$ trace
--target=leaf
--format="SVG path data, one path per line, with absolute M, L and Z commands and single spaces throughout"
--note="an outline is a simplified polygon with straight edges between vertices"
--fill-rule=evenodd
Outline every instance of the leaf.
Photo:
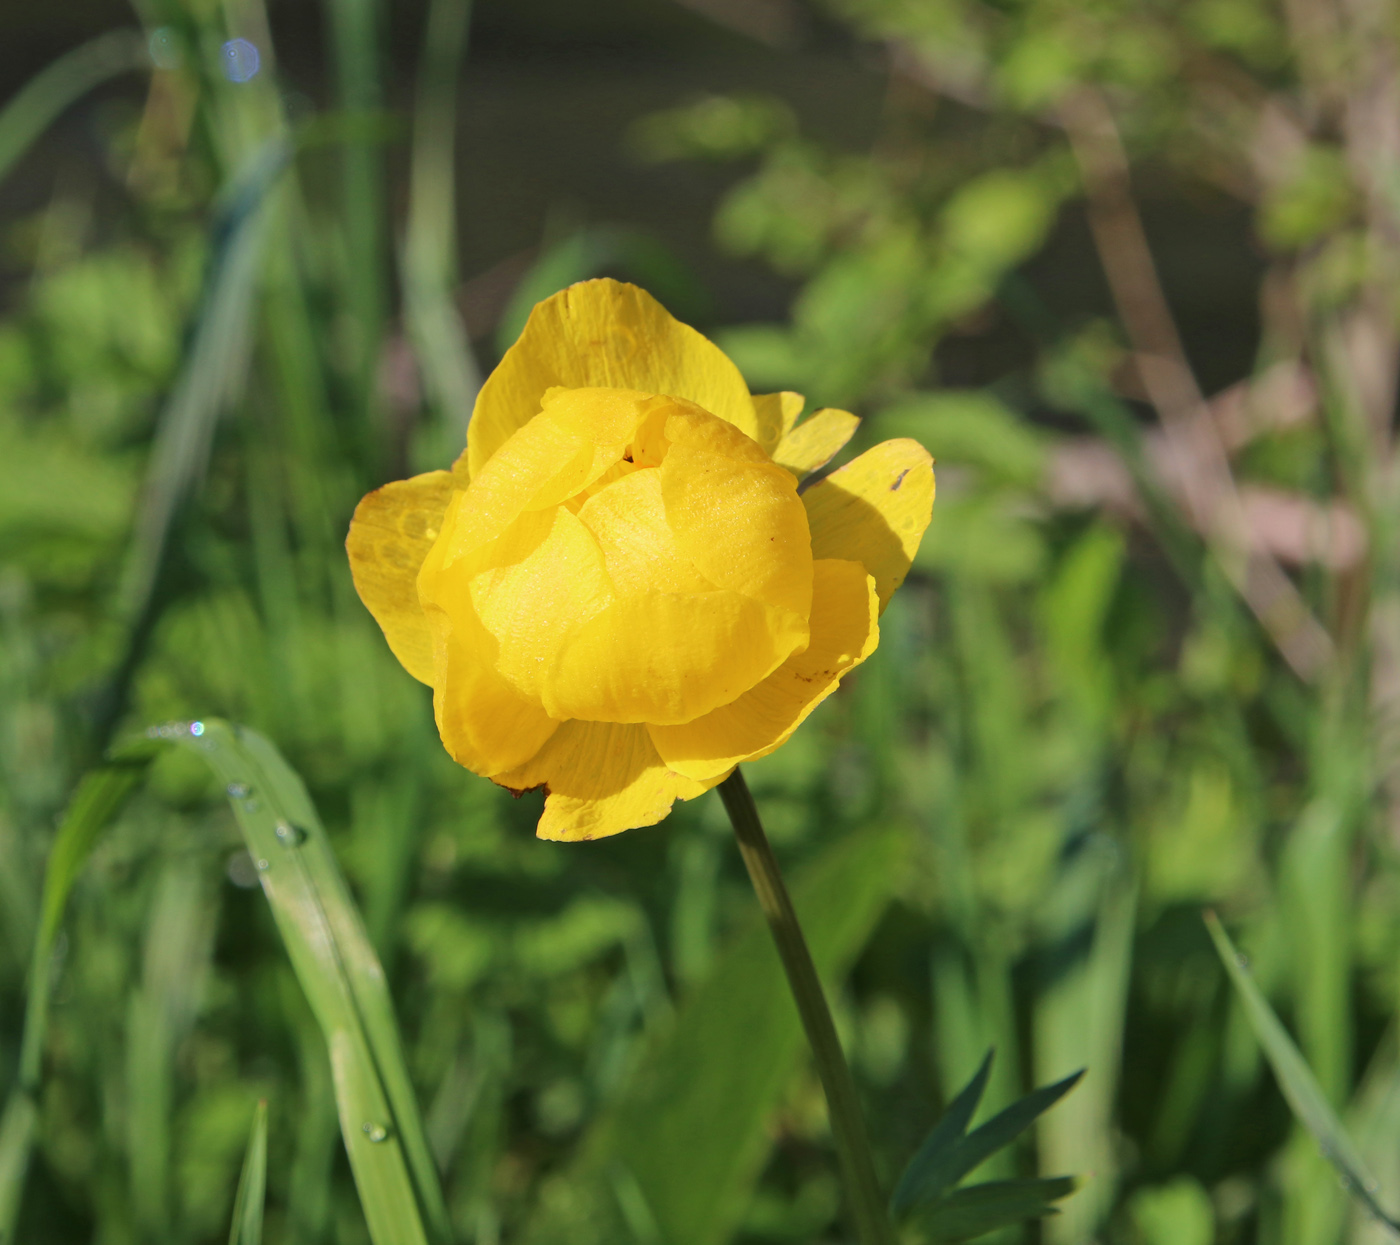
M 970 1134 L 964 1134 L 989 1077 L 993 1053 L 989 1051 L 974 1078 L 958 1095 L 904 1171 L 891 1200 L 891 1212 L 901 1216 L 917 1205 L 934 1201 L 993 1154 L 1007 1146 L 1082 1078 L 1082 1070 L 1050 1086 L 1042 1087 L 1016 1101 Z
M 591 1181 L 604 1187 L 608 1199 L 616 1199 L 619 1179 L 625 1180 L 629 1221 L 644 1207 L 667 1245 L 717 1245 L 729 1237 L 770 1144 L 768 1118 L 802 1059 L 803 1033 L 766 925 L 756 918 L 724 951 L 711 974 L 683 1001 L 672 1027 L 654 1037 L 621 1095 L 595 1125 L 573 1170 L 555 1185 L 523 1237 L 531 1243 L 625 1240 L 604 1231 L 592 1236 L 582 1229 L 580 1204 Z M 791 890 L 819 973 L 829 982 L 840 980 L 869 936 L 896 883 L 907 840 L 903 831 L 854 832 L 797 873 Z
M 167 740 L 195 750 L 224 784 L 295 971 L 328 1044 L 344 1139 L 373 1245 L 421 1245 L 452 1240 L 450 1224 L 399 1038 L 385 978 L 303 784 L 270 742 L 255 732 L 215 720 L 165 725 L 117 754 L 82 780 L 60 828 L 48 864 L 26 1023 L 21 1079 L 0 1121 L 0 1211 L 0 1242 L 11 1242 L 35 1124 L 34 1102 L 48 999 L 48 962 L 68 893 L 93 844 Z
M 1324 1156 L 1339 1172 L 1344 1184 L 1378 1220 L 1400 1233 L 1400 1220 L 1384 1212 L 1375 1197 L 1378 1186 L 1304 1058 L 1250 974 L 1244 957 L 1238 952 L 1214 912 L 1206 912 L 1203 918 L 1226 970 L 1243 1003 L 1248 1020 L 1274 1072 L 1280 1088 L 1294 1114 L 1316 1140 Z
M 1051 1203 L 1072 1193 L 1077 1183 L 1071 1176 L 988 1182 L 960 1189 L 920 1213 L 917 1220 L 930 1242 L 950 1242 L 967 1240 L 1005 1226 L 1057 1213 Z
M 202 755 L 225 786 L 293 967 L 329 1046 L 342 1132 L 374 1245 L 406 1245 L 451 1239 L 449 1220 L 401 1046 L 385 978 L 304 785 L 269 741 L 254 731 L 207 719 L 176 738 Z
M 265 1099 L 258 1102 L 235 1198 L 229 1241 L 229 1245 L 261 1245 L 265 1196 L 267 1153 L 267 1104 Z
M 989 1050 L 974 1077 L 956 1097 L 905 1168 L 891 1199 L 891 1213 L 900 1215 L 919 1202 L 937 1196 L 956 1179 L 947 1175 L 952 1154 L 962 1139 L 985 1090 L 990 1074 L 994 1052 Z
M 54 944 L 70 891 L 100 832 L 112 820 L 145 773 L 161 746 L 157 741 L 143 740 L 116 753 L 108 763 L 86 775 L 78 786 L 55 835 L 44 877 L 39 925 L 32 954 L 22 1040 L 19 1075 L 0 1121 L 0 1243 L 12 1242 L 37 1121 L 37 1108 L 34 1097 L 39 1085 L 43 1043 L 47 1025 Z

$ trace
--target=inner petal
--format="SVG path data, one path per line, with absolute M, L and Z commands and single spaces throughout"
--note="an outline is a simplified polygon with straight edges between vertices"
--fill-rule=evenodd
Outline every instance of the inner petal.
M 614 598 L 598 543 L 573 513 L 561 506 L 546 512 L 526 512 L 473 561 L 469 585 L 471 606 L 499 647 L 495 662 L 498 672 L 525 695 L 539 702 L 543 675 L 551 668 L 563 637 L 572 629 L 601 613 Z
M 603 553 L 609 577 L 620 596 L 626 597 L 648 592 L 691 593 L 712 591 L 717 586 L 700 574 L 689 559 L 678 548 L 666 518 L 659 470 L 643 467 L 617 479 L 588 499 L 578 512 L 578 519 L 593 533 Z

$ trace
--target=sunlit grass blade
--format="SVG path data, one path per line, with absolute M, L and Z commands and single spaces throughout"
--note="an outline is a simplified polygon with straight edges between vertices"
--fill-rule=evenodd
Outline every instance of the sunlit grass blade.
M 1378 1182 L 1369 1174 L 1359 1152 L 1302 1055 L 1248 971 L 1247 965 L 1214 913 L 1207 912 L 1204 919 L 1221 960 L 1244 1005 L 1249 1022 L 1275 1074 L 1278 1084 L 1294 1115 L 1315 1138 L 1323 1154 L 1339 1172 L 1345 1185 L 1377 1219 L 1400 1233 L 1400 1220 L 1388 1214 L 1377 1202 Z
M 12 1242 L 38 1116 L 34 1097 L 39 1085 L 43 1045 L 50 1001 L 50 976 L 55 942 L 69 894 L 98 837 L 142 779 L 161 746 L 157 741 L 143 740 L 118 752 L 107 764 L 85 776 L 77 788 L 55 836 L 44 878 L 39 924 L 32 953 L 18 1076 L 0 1122 L 0 1243 Z
M 430 398 L 438 412 L 444 436 L 453 440 L 452 452 L 459 448 L 481 378 L 453 294 L 458 277 L 456 258 L 456 83 L 470 22 L 471 0 L 433 0 L 429 7 L 419 74 L 414 126 L 408 219 L 403 249 L 402 276 L 405 314 Z
M 119 611 L 130 632 L 126 652 L 97 712 L 96 744 L 100 749 L 123 710 L 127 689 L 146 632 L 154 620 L 151 612 L 158 577 L 177 510 L 194 489 L 207 463 L 217 420 L 235 396 L 246 375 L 251 345 L 252 309 L 261 264 L 265 200 L 293 154 L 287 140 L 274 137 L 260 147 L 229 188 L 211 228 L 212 246 L 201 302 L 180 373 L 160 416 L 122 587 Z
M 66 108 L 102 82 L 122 73 L 149 68 L 151 63 L 145 42 L 138 31 L 124 29 L 106 33 L 59 57 L 22 87 L 0 112 L 0 180 L 4 177 L 40 135 Z
M 226 788 L 290 958 L 329 1047 L 343 1136 L 374 1245 L 406 1245 L 451 1239 L 448 1216 L 406 1064 L 383 973 L 303 784 L 268 741 L 253 731 L 207 720 L 198 734 L 184 733 L 183 742 L 206 760 Z
M 229 1245 L 261 1245 L 265 1196 L 267 1157 L 267 1100 L 260 1100 L 257 1105 L 235 1199 L 229 1241 Z

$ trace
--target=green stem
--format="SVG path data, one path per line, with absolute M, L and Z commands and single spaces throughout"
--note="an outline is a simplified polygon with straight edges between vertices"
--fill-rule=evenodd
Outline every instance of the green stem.
M 874 1170 L 870 1146 L 855 1089 L 813 961 L 777 863 L 763 829 L 755 802 L 738 767 L 718 789 L 734 828 L 744 862 L 769 925 L 792 990 L 826 1096 L 831 1123 L 851 1211 L 861 1245 L 894 1245 L 896 1239 Z

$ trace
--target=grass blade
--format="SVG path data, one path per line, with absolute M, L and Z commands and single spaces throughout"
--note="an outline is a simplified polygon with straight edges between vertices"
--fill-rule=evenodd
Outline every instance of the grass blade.
M 265 1196 L 267 1156 L 267 1101 L 259 1100 L 255 1114 L 235 1199 L 229 1241 L 229 1245 L 261 1245 Z
M 125 654 L 97 710 L 96 744 L 100 749 L 123 712 L 127 689 L 146 634 L 154 620 L 153 604 L 158 576 L 178 507 L 191 494 L 207 463 L 217 419 L 233 399 L 246 373 L 251 343 L 251 314 L 261 262 L 265 200 L 291 158 L 293 148 L 281 137 L 266 140 L 233 182 L 211 227 L 213 243 L 201 303 L 180 374 L 161 413 L 122 587 L 119 609 L 130 631 Z
M 145 42 L 138 31 L 124 29 L 106 33 L 59 57 L 22 87 L 0 112 L 0 180 L 5 176 L 31 145 L 66 108 L 99 84 L 122 73 L 150 68 L 151 63 Z
M 269 741 L 253 731 L 207 720 L 180 734 L 184 744 L 198 752 L 224 783 L 293 966 L 329 1046 L 342 1132 L 374 1245 L 410 1245 L 451 1240 L 448 1215 L 403 1054 L 384 975 L 303 784 Z
M 39 1084 L 44 1037 L 47 1026 L 54 945 L 70 891 L 100 832 L 115 816 L 142 778 L 161 746 L 158 741 L 143 740 L 117 753 L 107 764 L 83 777 L 57 830 L 45 873 L 39 923 L 32 955 L 18 1077 L 0 1121 L 0 1244 L 12 1243 L 37 1120 L 34 1096 Z
M 457 283 L 455 174 L 456 84 L 470 23 L 471 0 L 432 0 L 428 10 L 415 113 L 408 218 L 403 251 L 402 274 L 405 315 L 430 399 L 438 411 L 444 437 L 451 439 L 450 454 L 458 453 L 481 379 L 452 291 Z
M 1248 971 L 1247 965 L 1213 912 L 1207 912 L 1203 918 L 1224 966 L 1243 1003 L 1248 1020 L 1274 1072 L 1280 1088 L 1294 1114 L 1315 1138 L 1324 1156 L 1338 1170 L 1345 1185 L 1377 1219 L 1400 1233 L 1400 1221 L 1386 1213 L 1376 1200 L 1377 1182 L 1367 1171 L 1360 1154 L 1297 1047 Z

